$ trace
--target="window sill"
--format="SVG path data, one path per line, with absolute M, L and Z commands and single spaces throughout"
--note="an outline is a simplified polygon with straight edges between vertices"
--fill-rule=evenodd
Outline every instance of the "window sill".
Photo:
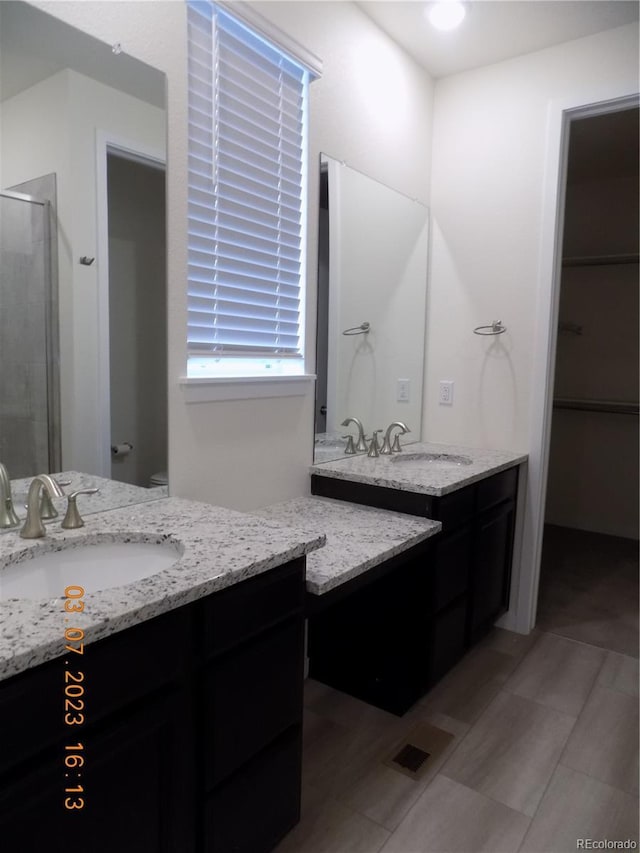
M 277 398 L 295 396 L 306 396 L 316 378 L 316 374 L 305 374 L 293 376 L 287 376 L 232 378 L 194 378 L 182 377 L 179 382 L 182 388 L 186 403 L 192 403 L 254 399 L 265 398 Z

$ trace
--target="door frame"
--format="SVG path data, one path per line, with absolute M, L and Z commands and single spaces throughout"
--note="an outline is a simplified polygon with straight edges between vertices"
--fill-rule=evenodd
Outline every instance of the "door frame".
M 520 570 L 510 612 L 501 623 L 504 627 L 526 634 L 534 628 L 536 621 L 547 489 L 559 307 L 569 133 L 571 121 L 639 107 L 640 99 L 636 88 L 624 94 L 604 90 L 568 100 L 551 101 L 548 109 L 539 259 L 534 352 L 530 406 L 530 440 L 526 497 L 522 524 Z
M 98 452 L 97 466 L 99 475 L 111 480 L 111 416 L 110 393 L 110 328 L 109 305 L 109 242 L 107 156 L 111 154 L 161 169 L 166 171 L 166 156 L 162 150 L 99 129 L 96 133 L 96 204 L 97 234 L 98 350 Z

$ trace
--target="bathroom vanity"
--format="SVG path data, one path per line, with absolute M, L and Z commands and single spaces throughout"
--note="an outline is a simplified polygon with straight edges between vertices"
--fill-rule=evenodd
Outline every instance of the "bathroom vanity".
M 417 444 L 392 458 L 353 457 L 312 468 L 312 496 L 277 504 L 250 515 L 170 497 L 87 515 L 90 497 L 82 508 L 87 526 L 67 532 L 51 520 L 44 539 L 22 540 L 15 531 L 0 535 L 0 789 L 0 838 L 20 838 L 21 849 L 68 851 L 73 845 L 96 853 L 160 851 L 167 853 L 268 853 L 299 820 L 302 743 L 301 735 L 305 616 L 308 620 L 308 652 L 312 677 L 401 715 L 477 641 L 507 606 L 519 465 L 525 456 Z M 66 579 L 55 598 L 8 598 L 7 576 L 37 555 L 111 542 L 176 547 L 176 562 L 135 582 L 88 591 Z M 110 505 L 117 506 L 117 486 L 111 488 Z M 469 462 L 452 462 L 457 453 Z
M 442 525 L 440 533 L 379 564 L 376 574 L 324 595 L 308 595 L 310 676 L 392 712 L 401 714 L 438 681 L 508 608 L 519 466 L 527 458 L 517 454 L 429 444 L 414 444 L 396 456 L 373 458 L 358 456 L 312 467 L 312 494 L 436 520 Z
M 13 532 L 0 537 L 0 570 L 17 557 L 26 568 L 31 552 L 68 548 L 92 541 L 97 531 L 116 542 L 139 539 L 160 544 L 170 538 L 183 549 L 173 566 L 134 584 L 82 594 L 79 586 L 54 600 L 0 599 L 0 726 L 4 742 L 0 755 L 0 838 L 20 840 L 20 849 L 63 851 L 75 848 L 100 853 L 153 851 L 267 853 L 299 819 L 304 628 L 305 554 L 323 544 L 323 536 L 308 535 L 241 513 L 174 498 L 91 516 L 83 530 L 67 531 L 49 525 L 46 539 L 26 541 Z

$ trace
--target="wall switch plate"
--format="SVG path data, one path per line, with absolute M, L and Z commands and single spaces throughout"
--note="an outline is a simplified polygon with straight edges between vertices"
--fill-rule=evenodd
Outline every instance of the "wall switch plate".
M 397 402 L 410 402 L 410 379 L 397 379 Z
M 441 380 L 439 384 L 439 405 L 453 405 L 453 400 L 454 382 L 451 380 Z

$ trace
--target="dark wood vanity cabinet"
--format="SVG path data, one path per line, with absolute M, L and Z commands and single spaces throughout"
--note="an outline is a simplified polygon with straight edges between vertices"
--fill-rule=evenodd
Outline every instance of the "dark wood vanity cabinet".
M 87 646 L 75 669 L 85 674 L 85 723 L 72 726 L 64 724 L 64 686 L 67 655 L 0 682 L 0 839 L 20 841 L 14 849 L 64 851 L 76 848 L 100 853 L 268 853 L 299 819 L 300 801 L 302 697 L 304 641 L 304 562 L 303 558 Z M 83 767 L 65 767 L 65 755 L 83 755 Z M 84 798 L 83 808 L 67 810 L 64 796 Z M 83 749 L 68 751 L 64 747 L 80 743 Z M 83 787 L 83 792 L 65 793 L 66 788 Z
M 430 548 L 429 544 L 419 544 L 403 554 L 387 561 L 374 574 L 370 572 L 323 596 L 308 595 L 309 626 L 308 649 L 311 677 L 394 713 L 401 714 L 423 694 L 428 684 L 427 655 L 430 643 L 428 621 L 425 614 Z
M 308 595 L 310 676 L 394 713 L 403 714 L 417 699 L 433 686 L 492 625 L 508 609 L 518 472 L 517 466 L 440 497 L 402 491 L 313 475 L 311 493 L 431 518 L 442 522 L 442 532 L 394 558 L 367 575 L 325 596 Z

